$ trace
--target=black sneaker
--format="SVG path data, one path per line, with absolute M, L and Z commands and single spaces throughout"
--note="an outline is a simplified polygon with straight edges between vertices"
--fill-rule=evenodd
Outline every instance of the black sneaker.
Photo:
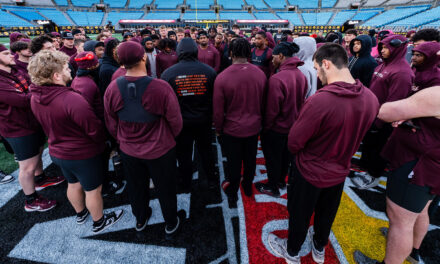
M 151 207 L 148 207 L 147 212 L 147 216 L 144 222 L 139 222 L 137 221 L 135 229 L 139 232 L 144 230 L 145 229 L 152 214 L 152 210 Z
M 418 250 L 417 250 L 413 248 L 411 254 L 405 259 L 412 264 L 418 264 L 420 261 L 420 256 Z
M 255 186 L 256 188 L 260 193 L 268 195 L 274 197 L 278 198 L 280 195 L 279 191 L 278 189 L 274 189 L 267 184 L 266 183 L 262 183 L 258 182 L 260 183 L 255 183 Z
M 92 230 L 93 233 L 96 234 L 103 232 L 103 231 L 111 226 L 121 219 L 122 215 L 123 217 L 124 211 L 122 210 L 117 210 L 115 211 L 104 215 L 104 219 L 101 225 L 97 226 L 93 225 Z
M 174 238 L 181 230 L 186 219 L 186 211 L 184 210 L 179 210 L 177 213 L 177 223 L 175 227 L 171 228 L 165 226 L 165 238 L 166 240 L 170 240 Z
M 81 225 L 85 223 L 87 219 L 87 218 L 90 214 L 88 210 L 86 210 L 86 212 L 84 214 L 80 215 L 77 214 L 76 219 L 76 223 L 79 225 Z
M 126 181 L 121 181 L 123 182 L 118 183 L 111 181 L 104 189 L 102 193 L 102 195 L 103 197 L 110 196 L 118 194 L 121 194 L 124 190 L 126 185 Z

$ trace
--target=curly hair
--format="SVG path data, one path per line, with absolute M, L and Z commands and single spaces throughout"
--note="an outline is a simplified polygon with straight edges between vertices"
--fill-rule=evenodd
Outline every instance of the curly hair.
M 69 61 L 69 57 L 65 53 L 58 51 L 42 50 L 32 57 L 29 63 L 28 67 L 28 71 L 31 78 L 32 83 L 40 86 L 45 85 L 49 85 L 53 83 L 52 78 L 53 74 L 62 71 L 64 67 Z
M 230 52 L 232 57 L 241 58 L 250 58 L 251 56 L 251 47 L 249 43 L 246 39 L 242 38 L 238 38 L 234 40 L 233 40 L 230 45 Z
M 43 47 L 46 42 L 49 42 L 53 43 L 53 39 L 50 37 L 46 35 L 43 35 L 33 39 L 31 43 L 31 47 L 30 48 L 32 53 L 35 54 L 39 52 L 39 51 L 43 49 Z

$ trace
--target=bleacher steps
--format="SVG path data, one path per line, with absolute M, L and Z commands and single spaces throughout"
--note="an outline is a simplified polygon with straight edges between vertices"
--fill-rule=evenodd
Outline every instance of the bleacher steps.
M 62 11 L 62 13 L 64 16 L 72 25 L 77 26 L 77 25 L 70 17 L 66 12 Z
M 126 3 L 126 4 L 124 8 L 124 9 L 128 9 L 130 2 L 130 0 L 127 0 Z
M 101 26 L 105 26 L 108 18 L 108 14 L 110 13 L 106 12 L 105 11 L 103 18 L 101 22 Z
M 331 17 L 327 23 L 327 25 L 331 25 L 332 21 L 334 18 L 339 12 L 340 11 L 336 12 L 333 12 L 332 16 Z

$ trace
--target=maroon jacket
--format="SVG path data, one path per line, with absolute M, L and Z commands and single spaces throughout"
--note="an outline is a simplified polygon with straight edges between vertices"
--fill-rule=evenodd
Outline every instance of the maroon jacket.
M 127 71 L 125 68 L 121 67 L 117 69 L 113 74 L 111 80 L 112 81 L 120 77 L 125 75 Z
M 157 78 L 160 78 L 161 74 L 168 68 L 172 66 L 178 62 L 178 57 L 175 51 L 170 52 L 172 53 L 168 53 L 161 51 L 156 57 L 156 70 Z
M 66 48 L 68 47 L 65 46 L 61 47 L 59 51 L 63 52 L 69 56 L 70 57 L 77 53 L 77 49 L 75 47 L 71 48 Z
M 31 85 L 32 94 L 31 105 L 33 112 L 40 123 L 48 137 L 49 149 L 50 155 L 60 159 L 73 160 L 81 160 L 91 158 L 103 152 L 105 148 L 105 134 L 103 124 L 95 115 L 91 106 L 80 94 L 69 87 L 61 86 L 41 86 Z
M 261 129 L 263 110 L 262 108 L 267 79 L 264 74 L 257 66 L 248 63 L 246 64 L 233 64 L 226 69 L 221 73 L 217 77 L 214 84 L 214 95 L 213 108 L 214 114 L 213 119 L 217 133 L 224 133 L 231 136 L 238 137 L 247 137 L 257 135 Z
M 394 129 L 393 133 L 389 139 L 382 152 L 382 156 L 390 162 L 391 169 L 396 169 L 408 162 L 419 159 L 417 166 L 420 170 L 426 173 L 414 173 L 413 182 L 422 186 L 429 186 L 433 188 L 437 188 L 437 193 L 440 194 L 440 180 L 437 180 L 438 175 L 431 177 L 428 168 L 435 165 L 440 166 L 439 158 L 435 164 L 431 164 L 420 165 L 421 157 L 425 157 L 422 159 L 426 162 L 432 161 L 432 156 L 425 154 L 437 148 L 440 149 L 440 119 L 432 117 L 412 119 L 414 124 L 421 128 L 414 133 L 411 129 L 400 127 Z M 420 45 L 412 51 L 419 51 L 425 55 L 425 60 L 424 64 L 414 68 L 415 78 L 413 88 L 413 92 L 417 92 L 426 88 L 440 85 L 440 71 L 438 67 L 438 58 L 436 54 L 440 49 L 440 43 L 427 42 Z
M 319 188 L 326 188 L 342 183 L 348 175 L 352 156 L 358 148 L 363 137 L 372 124 L 378 114 L 379 106 L 378 100 L 371 91 L 357 79 L 355 84 L 350 84 L 343 82 L 336 82 L 326 86 L 319 90 L 312 96 L 307 99 L 289 133 L 288 140 L 288 148 L 292 154 L 296 155 L 296 164 L 303 177 L 310 183 Z
M 207 45 L 209 46 L 205 49 L 202 49 L 199 45 L 198 50 L 198 59 L 199 61 L 208 65 L 212 67 L 217 72 L 219 72 L 221 62 L 221 58 L 219 53 L 215 47 L 211 45 Z
M 75 90 L 79 92 L 87 101 L 90 105 L 94 111 L 96 115 L 100 120 L 104 121 L 104 108 L 99 88 L 91 76 L 76 76 L 72 82 L 71 87 Z
M 75 72 L 75 74 L 78 69 L 78 66 L 75 60 L 75 59 L 78 54 L 76 52 L 74 55 L 70 56 L 69 63 Z
M 116 138 L 120 145 L 120 149 L 125 153 L 131 156 L 142 159 L 156 159 L 164 155 L 176 145 L 174 138 L 179 134 L 182 128 L 182 117 L 176 95 L 170 85 L 165 81 L 158 79 L 152 80 L 142 98 L 142 102 L 146 110 L 153 114 L 159 115 L 160 119 L 152 123 L 133 123 L 119 120 L 117 112 L 124 107 L 120 92 L 116 80 L 111 82 L 105 93 L 104 98 L 105 118 L 107 127 L 111 135 Z M 128 81 L 134 81 L 142 77 L 126 77 Z
M 267 95 L 264 125 L 264 130 L 271 130 L 283 134 L 288 134 L 292 125 L 297 118 L 301 107 L 303 105 L 308 88 L 307 79 L 297 67 L 305 64 L 296 57 L 293 57 L 288 59 L 280 65 L 279 72 L 272 76 L 269 80 Z
M 41 130 L 38 122 L 35 118 L 31 110 L 30 105 L 31 94 L 28 89 L 23 89 L 17 84 L 21 81 L 16 77 L 21 73 L 14 68 L 13 67 L 11 73 L 0 70 L 0 136 L 11 138 L 21 137 L 33 134 Z M 29 81 L 26 85 L 30 85 Z
M 16 58 L 15 61 L 16 65 L 15 68 L 23 74 L 27 80 L 28 79 L 30 81 L 30 75 L 29 77 L 27 66 L 28 68 L 28 63 L 23 62 Z M 30 82 L 28 83 L 30 84 Z

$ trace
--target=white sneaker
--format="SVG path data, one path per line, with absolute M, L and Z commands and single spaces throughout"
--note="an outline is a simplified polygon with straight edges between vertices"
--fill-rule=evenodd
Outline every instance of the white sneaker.
M 295 256 L 290 256 L 288 252 L 287 251 L 287 239 L 282 239 L 273 234 L 269 234 L 268 237 L 268 243 L 272 250 L 276 255 L 278 257 L 284 258 L 288 264 L 300 264 L 301 262 L 299 254 Z
M 14 177 L 5 173 L 4 172 L 0 170 L 0 184 L 4 184 L 14 181 Z
M 352 178 L 350 178 L 353 184 L 359 189 L 367 189 L 375 187 L 379 184 L 379 178 L 372 177 L 372 176 L 367 173 L 355 173 L 356 176 Z
M 312 257 L 315 262 L 321 264 L 323 264 L 325 259 L 325 248 L 321 251 L 320 251 L 316 249 L 313 241 L 314 231 L 313 227 L 310 227 L 308 233 L 311 245 Z

